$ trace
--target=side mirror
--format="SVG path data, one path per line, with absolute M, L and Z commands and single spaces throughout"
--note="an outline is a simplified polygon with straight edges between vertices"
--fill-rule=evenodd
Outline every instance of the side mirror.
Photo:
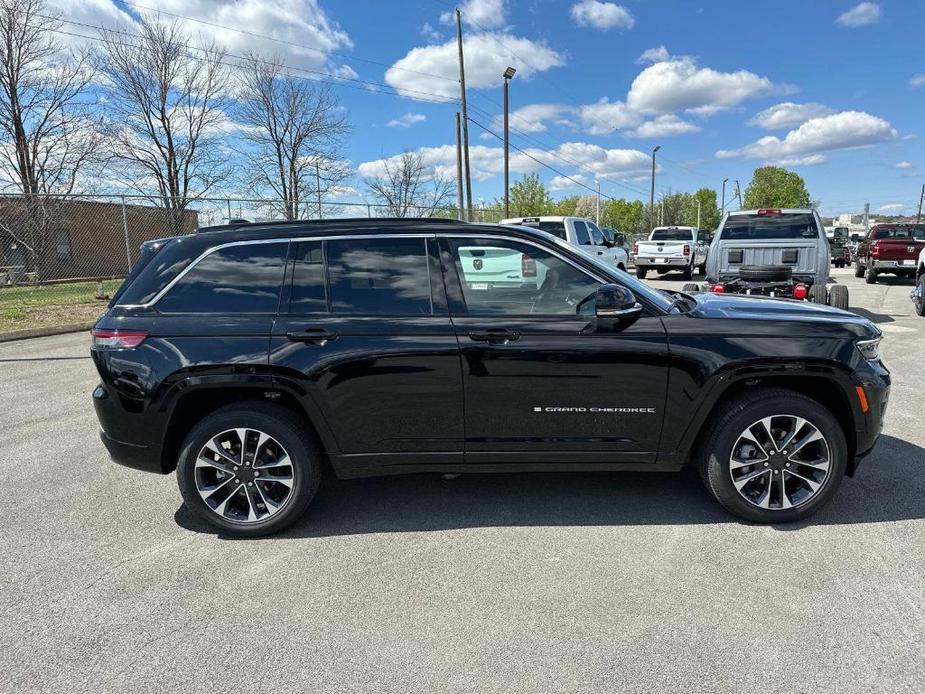
M 612 327 L 618 324 L 624 324 L 638 318 L 642 313 L 642 306 L 636 302 L 636 298 L 630 290 L 618 284 L 604 284 L 597 291 L 595 299 L 595 315 L 597 322 L 597 327 Z

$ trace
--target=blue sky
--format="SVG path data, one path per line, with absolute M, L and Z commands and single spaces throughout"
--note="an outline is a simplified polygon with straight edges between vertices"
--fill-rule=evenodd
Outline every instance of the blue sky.
M 858 212 L 867 201 L 875 212 L 911 211 L 925 179 L 925 56 L 921 42 L 925 4 L 918 0 L 862 2 L 835 0 L 758 2 L 627 0 L 613 3 L 596 0 L 465 0 L 460 3 L 466 22 L 470 117 L 493 130 L 500 112 L 502 71 L 508 63 L 519 70 L 511 85 L 512 143 L 576 180 L 616 197 L 646 198 L 648 153 L 660 144 L 657 190 L 691 190 L 705 185 L 719 190 L 723 177 L 746 185 L 754 168 L 766 162 L 783 163 L 800 172 L 825 213 Z M 438 0 L 383 1 L 379 0 L 140 0 L 134 5 L 118 0 L 57 0 L 54 4 L 98 25 L 145 7 L 190 17 L 190 31 L 205 31 L 235 50 L 245 47 L 281 53 L 286 63 L 348 79 L 336 89 L 354 127 L 344 153 L 359 170 L 354 198 L 364 196 L 361 174 L 375 174 L 382 158 L 421 148 L 427 162 L 445 173 L 454 172 L 453 119 L 456 103 L 454 27 L 448 22 L 455 4 Z M 501 195 L 500 142 L 470 124 L 475 197 L 489 200 Z M 511 160 L 515 177 L 534 169 L 559 195 L 588 192 L 520 154 Z M 209 25 L 202 21 L 249 30 L 276 42 Z M 380 90 L 357 79 L 389 86 Z

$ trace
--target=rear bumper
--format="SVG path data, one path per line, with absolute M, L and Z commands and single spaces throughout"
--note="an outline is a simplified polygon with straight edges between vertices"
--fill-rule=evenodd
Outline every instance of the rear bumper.
M 890 270 L 905 270 L 911 272 L 915 272 L 917 265 L 917 259 L 885 260 L 877 259 L 870 262 L 875 269 Z
M 690 257 L 668 258 L 637 257 L 634 262 L 637 267 L 651 268 L 654 269 L 669 267 L 686 267 L 690 265 L 691 261 Z
M 164 474 L 161 463 L 160 451 L 148 446 L 143 446 L 120 441 L 110 437 L 100 428 L 99 432 L 100 438 L 107 449 L 113 461 L 124 466 L 153 473 Z

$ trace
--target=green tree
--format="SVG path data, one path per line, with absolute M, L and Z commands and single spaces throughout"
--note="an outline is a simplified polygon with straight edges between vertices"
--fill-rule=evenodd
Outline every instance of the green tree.
M 720 211 L 717 202 L 717 195 L 715 190 L 708 188 L 701 188 L 693 194 L 692 206 L 686 221 L 687 225 L 693 226 L 697 226 L 697 213 L 698 201 L 700 205 L 700 221 L 699 225 L 701 229 L 714 230 L 719 226 L 720 218 Z
M 640 201 L 628 201 L 624 199 L 614 199 L 602 202 L 601 213 L 601 225 L 610 227 L 629 235 L 639 235 L 645 231 L 646 223 L 646 206 Z
M 578 203 L 580 196 L 576 195 L 572 195 L 563 198 L 553 203 L 551 212 L 556 215 L 567 216 L 575 216 Z
M 743 205 L 745 209 L 772 208 L 805 208 L 811 206 L 811 199 L 803 179 L 799 174 L 780 167 L 770 166 L 764 166 L 755 169 L 751 181 L 744 192 Z
M 553 209 L 553 203 L 550 194 L 540 181 L 538 174 L 530 174 L 525 176 L 510 187 L 510 213 L 513 217 L 536 216 L 546 214 Z

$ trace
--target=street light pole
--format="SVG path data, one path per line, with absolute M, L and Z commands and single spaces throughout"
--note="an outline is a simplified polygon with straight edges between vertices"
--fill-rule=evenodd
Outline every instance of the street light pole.
M 503 89 L 503 130 L 504 152 L 504 218 L 510 217 L 509 210 L 509 81 L 514 75 L 516 71 L 513 67 L 507 67 L 503 75 L 504 80 Z
M 655 177 L 656 165 L 656 152 L 660 150 L 660 146 L 655 146 L 652 151 L 652 165 L 651 178 L 650 201 L 650 226 L 654 226 L 655 213 L 654 208 Z
M 722 185 L 722 196 L 721 217 L 725 210 L 725 188 L 728 178 L 724 178 Z

